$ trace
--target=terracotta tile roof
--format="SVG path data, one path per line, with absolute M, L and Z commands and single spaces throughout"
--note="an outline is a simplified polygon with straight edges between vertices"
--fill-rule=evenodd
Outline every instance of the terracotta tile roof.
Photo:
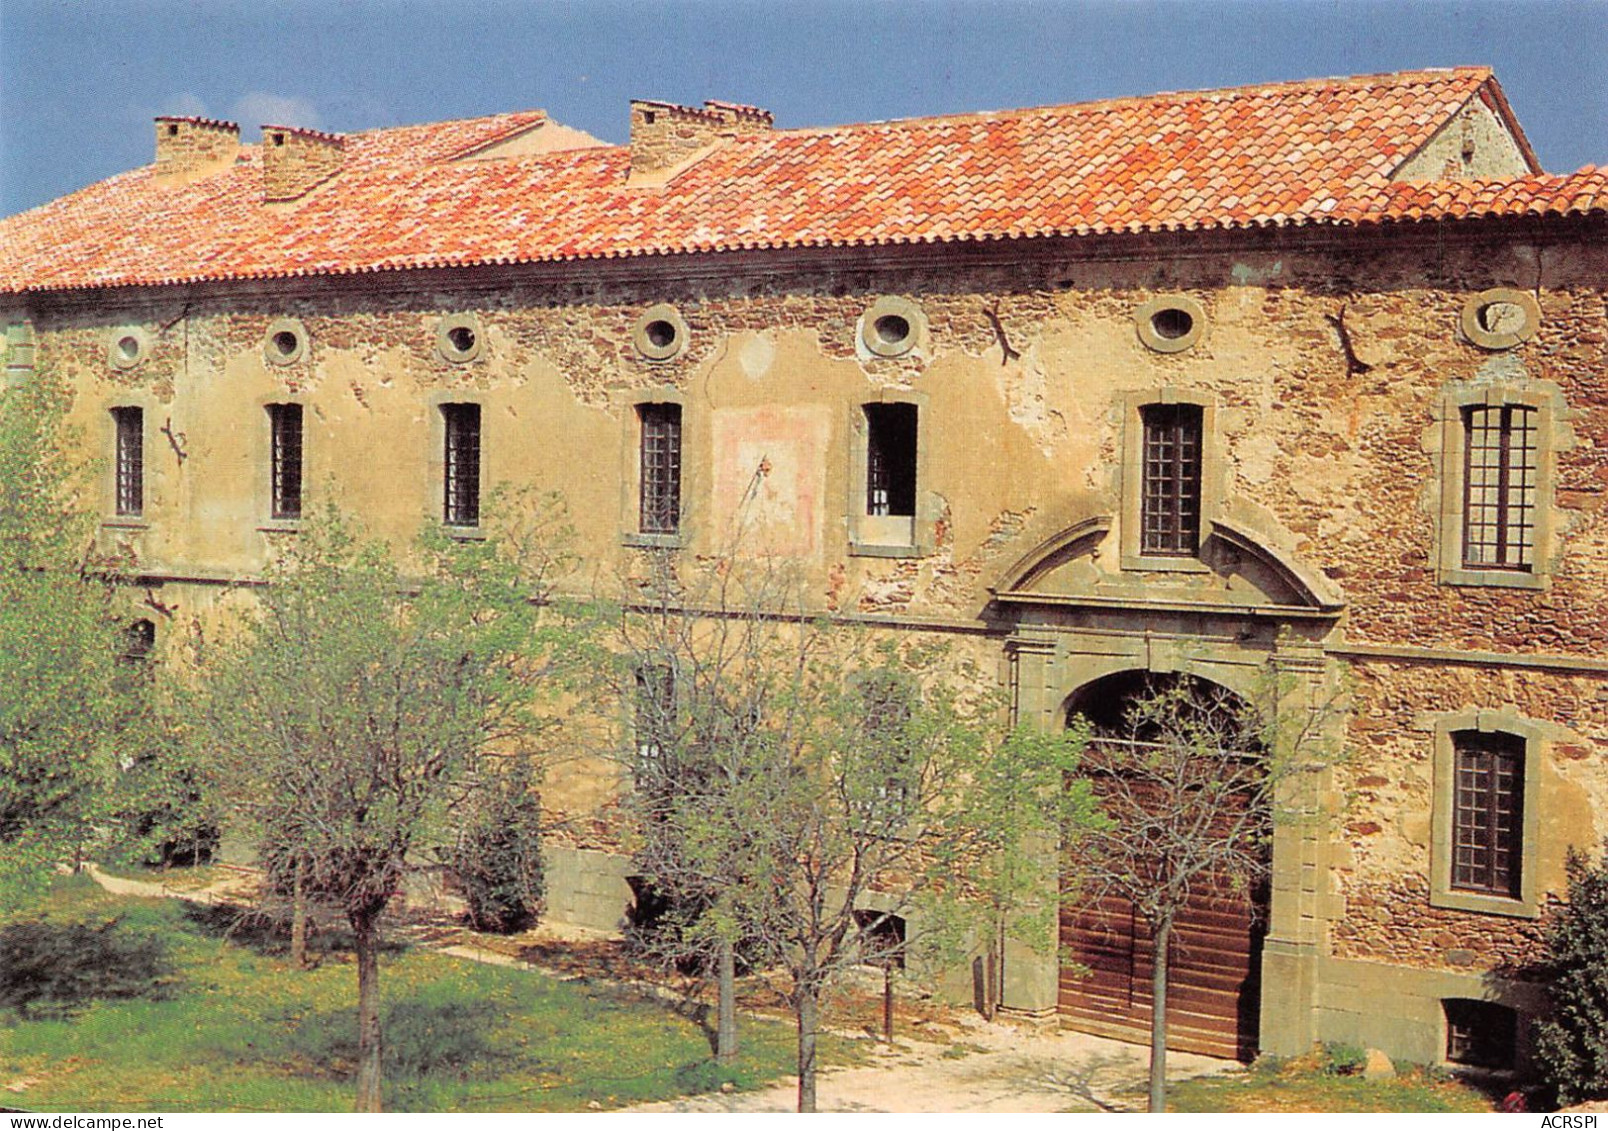
M 1602 173 L 1590 169 L 1565 177 L 1537 175 L 1506 183 L 1391 184 L 1389 176 L 1476 94 L 1506 106 L 1487 68 L 1461 68 L 1154 96 L 1039 109 L 748 134 L 726 142 L 659 187 L 627 184 L 629 149 L 605 147 L 475 161 L 451 161 L 546 120 L 540 111 L 347 135 L 340 173 L 290 208 L 263 206 L 259 147 L 245 146 L 233 167 L 185 184 L 160 183 L 151 166 L 131 171 L 0 223 L 0 291 L 46 290 L 772 248 L 878 245 L 1313 224 L 1351 225 L 1411 220 L 1608 211 Z

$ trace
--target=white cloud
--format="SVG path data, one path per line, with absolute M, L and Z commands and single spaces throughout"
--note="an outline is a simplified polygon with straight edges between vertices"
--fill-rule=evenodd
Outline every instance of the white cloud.
M 315 129 L 321 126 L 320 115 L 311 102 L 303 98 L 256 91 L 243 95 L 231 107 L 230 118 L 245 127 L 264 125 L 296 126 Z

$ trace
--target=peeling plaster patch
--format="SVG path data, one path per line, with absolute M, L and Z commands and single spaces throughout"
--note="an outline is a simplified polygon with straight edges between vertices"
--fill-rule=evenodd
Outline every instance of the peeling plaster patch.
M 756 335 L 747 337 L 737 349 L 737 359 L 745 375 L 752 380 L 759 380 L 768 375 L 774 361 L 775 347 L 768 337 Z
M 1007 404 L 1010 419 L 1030 433 L 1038 443 L 1045 458 L 1053 458 L 1056 441 L 1065 436 L 1066 430 L 1064 415 L 1048 407 L 1049 383 L 1035 346 L 1029 347 L 1019 366 L 1002 368 L 998 379 L 1000 391 Z
M 1282 260 L 1274 262 L 1271 266 L 1263 267 L 1239 263 L 1234 264 L 1230 273 L 1235 283 L 1242 286 L 1263 284 L 1284 274 Z

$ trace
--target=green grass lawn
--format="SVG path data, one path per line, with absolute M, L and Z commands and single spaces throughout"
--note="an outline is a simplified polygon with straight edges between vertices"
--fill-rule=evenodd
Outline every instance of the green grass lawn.
M 1477 1088 L 1444 1075 L 1412 1067 L 1403 1068 L 1394 1079 L 1366 1080 L 1359 1075 L 1339 1075 L 1307 1062 L 1313 1058 L 1301 1058 L 1284 1064 L 1261 1062 L 1240 1074 L 1196 1078 L 1169 1086 L 1169 1112 L 1392 1112 L 1433 1113 L 1492 1112 L 1492 1098 Z
M 29 1110 L 350 1111 L 356 1042 L 356 974 L 349 955 L 335 950 L 314 971 L 295 971 L 273 947 L 242 944 L 243 935 L 226 936 L 218 917 L 197 916 L 179 901 L 112 897 L 82 878 L 61 883 L 39 910 L 55 921 L 122 916 L 124 929 L 165 939 L 176 973 L 166 1000 L 97 1001 L 68 1018 L 25 1020 L 0 1012 L 0 1089 L 26 1083 L 22 1090 L 0 1091 L 0 1103 Z M 592 1100 L 608 1108 L 711 1089 L 728 1080 L 742 1089 L 790 1072 L 793 1035 L 786 1025 L 745 1020 L 739 1064 L 716 1069 L 704 1030 L 663 1003 L 582 981 L 561 982 L 533 973 L 483 965 L 412 947 L 382 956 L 381 981 L 386 1013 L 386 1108 L 397 1111 L 555 1111 L 585 1109 Z

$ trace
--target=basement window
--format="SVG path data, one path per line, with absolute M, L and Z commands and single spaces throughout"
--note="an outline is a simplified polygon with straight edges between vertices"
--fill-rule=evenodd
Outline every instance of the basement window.
M 1516 1056 L 1517 1014 L 1513 1009 L 1496 1003 L 1471 999 L 1443 998 L 1446 1033 L 1445 1059 L 1452 1064 L 1508 1071 L 1514 1067 Z

